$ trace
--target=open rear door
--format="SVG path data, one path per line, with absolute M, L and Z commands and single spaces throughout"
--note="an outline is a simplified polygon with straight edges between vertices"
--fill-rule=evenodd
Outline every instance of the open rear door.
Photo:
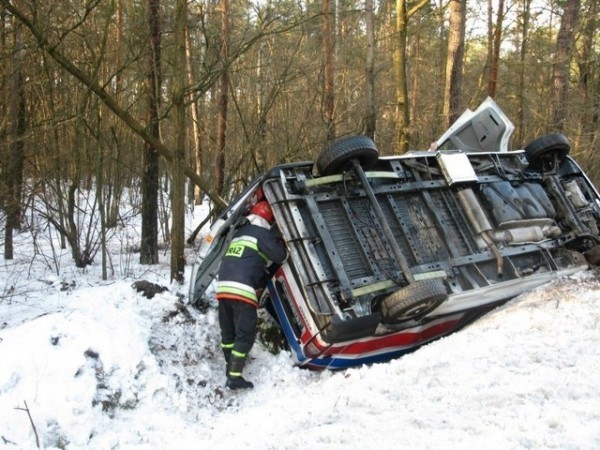
M 489 96 L 475 111 L 467 110 L 455 122 L 436 142 L 436 150 L 446 145 L 447 149 L 457 149 L 467 152 L 508 152 L 508 144 L 515 127 L 495 102 Z

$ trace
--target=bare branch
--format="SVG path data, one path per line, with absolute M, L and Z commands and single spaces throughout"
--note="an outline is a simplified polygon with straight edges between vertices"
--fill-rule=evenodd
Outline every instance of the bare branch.
M 20 408 L 18 407 L 14 409 L 27 412 L 28 418 L 29 416 L 30 423 L 34 432 L 35 437 L 36 441 L 36 447 L 41 448 L 37 431 L 29 409 L 26 401 L 24 401 L 25 408 Z
M 173 152 L 161 141 L 152 136 L 145 127 L 124 109 L 118 103 L 106 90 L 81 69 L 75 65 L 58 49 L 56 45 L 49 42 L 48 38 L 23 12 L 18 9 L 8 0 L 0 0 L 0 5 L 4 6 L 11 14 L 28 28 L 38 43 L 39 47 L 43 50 L 68 72 L 86 86 L 136 134 L 157 150 L 159 154 L 169 162 L 174 160 Z M 222 208 L 227 207 L 227 202 L 219 195 L 213 192 L 212 186 L 205 182 L 189 165 L 182 162 L 185 175 L 202 189 L 216 205 Z

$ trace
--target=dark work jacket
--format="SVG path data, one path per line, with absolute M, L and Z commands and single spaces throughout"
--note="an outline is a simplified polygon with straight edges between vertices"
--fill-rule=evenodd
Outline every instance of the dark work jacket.
M 221 262 L 218 277 L 216 296 L 218 300 L 231 299 L 247 302 L 258 308 L 258 297 L 256 291 L 264 288 L 268 280 L 267 268 L 271 262 L 279 265 L 283 263 L 287 256 L 283 240 L 267 229 L 250 223 L 241 228 L 234 236 Z

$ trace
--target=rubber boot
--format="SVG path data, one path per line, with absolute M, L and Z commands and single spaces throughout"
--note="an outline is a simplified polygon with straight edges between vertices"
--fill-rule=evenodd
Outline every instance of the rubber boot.
M 225 374 L 227 376 L 230 357 L 233 349 L 234 344 L 233 343 L 229 344 L 221 343 L 221 348 L 226 364 Z
M 239 356 L 232 353 L 229 359 L 227 374 L 227 378 L 226 387 L 232 390 L 245 389 L 252 389 L 254 386 L 252 382 L 245 380 L 242 376 L 243 369 L 245 364 L 246 358 L 245 356 Z
M 226 364 L 226 369 L 225 371 L 227 376 L 228 371 L 228 367 L 232 349 L 230 348 L 228 348 L 222 347 L 222 350 Z

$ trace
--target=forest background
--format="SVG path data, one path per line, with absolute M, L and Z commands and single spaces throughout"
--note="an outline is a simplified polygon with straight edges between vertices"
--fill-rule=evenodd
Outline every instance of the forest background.
M 185 210 L 208 199 L 216 213 L 257 174 L 277 163 L 316 159 L 329 140 L 354 133 L 372 136 L 384 156 L 429 147 L 466 108 L 472 108 L 491 95 L 517 126 L 510 147 L 517 149 L 543 134 L 564 133 L 571 141 L 572 153 L 597 185 L 600 175 L 598 124 L 600 109 L 600 53 L 597 0 L 358 0 L 70 0 L 66 1 L 0 0 L 0 201 L 5 261 L 13 258 L 13 233 L 30 232 L 34 241 L 39 233 L 54 233 L 63 248 L 69 247 L 77 267 L 85 268 L 101 255 L 104 278 L 111 276 L 106 239 L 122 220 L 123 202 L 142 217 L 140 239 L 128 250 L 139 253 L 141 264 L 157 264 L 159 248 L 169 246 L 172 281 L 183 282 L 185 242 L 192 245 L 200 228 L 185 229 Z M 80 211 L 95 211 L 90 221 Z M 32 217 L 44 217 L 42 227 Z

